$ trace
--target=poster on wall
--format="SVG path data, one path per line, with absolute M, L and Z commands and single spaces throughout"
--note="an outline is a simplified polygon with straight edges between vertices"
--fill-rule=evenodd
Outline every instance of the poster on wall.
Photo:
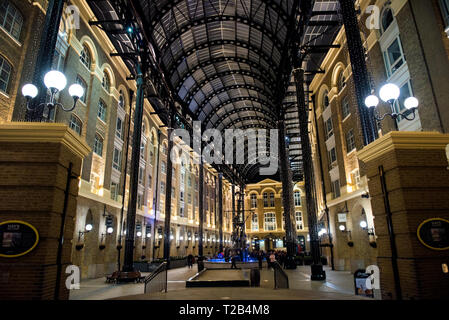
M 444 219 L 440 218 L 433 218 L 423 221 L 419 226 L 417 231 L 417 235 L 419 240 L 422 244 L 430 249 L 440 251 L 445 250 L 449 250 L 449 220 Z
M 0 257 L 9 258 L 16 258 L 25 255 L 33 250 L 37 245 L 39 241 L 39 234 L 35 227 L 28 223 L 23 221 L 13 220 L 0 222 Z

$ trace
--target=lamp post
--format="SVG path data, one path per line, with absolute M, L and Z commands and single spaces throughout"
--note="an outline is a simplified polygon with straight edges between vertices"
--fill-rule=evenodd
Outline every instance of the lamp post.
M 49 116 L 52 110 L 58 107 L 67 112 L 71 112 L 75 109 L 77 101 L 84 95 L 84 90 L 82 86 L 78 84 L 72 84 L 68 90 L 73 99 L 73 104 L 70 108 L 66 108 L 60 103 L 56 102 L 56 97 L 57 93 L 61 91 L 65 88 L 67 84 L 67 80 L 64 74 L 56 70 L 52 70 L 45 74 L 44 79 L 44 83 L 50 93 L 50 98 L 49 102 L 41 103 L 31 108 L 30 103 L 39 93 L 38 88 L 33 84 L 25 84 L 22 88 L 22 93 L 25 97 L 27 102 L 27 111 L 34 111 L 41 107 L 45 107 L 43 116 L 48 119 Z
M 398 86 L 391 83 L 387 83 L 380 89 L 379 94 L 380 98 L 385 102 L 389 103 L 391 109 L 391 113 L 385 113 L 383 116 L 375 115 L 374 116 L 377 121 L 382 121 L 385 117 L 389 116 L 394 120 L 395 126 L 396 131 L 399 131 L 397 120 L 400 117 L 406 119 L 407 121 L 411 121 L 415 120 L 416 116 L 416 111 L 419 105 L 418 99 L 414 97 L 407 98 L 404 102 L 404 106 L 407 110 L 401 113 L 395 111 L 395 104 L 400 96 L 400 90 Z M 371 95 L 365 98 L 365 105 L 369 108 L 376 108 L 379 104 L 379 98 L 375 95 Z M 410 111 L 413 117 L 409 118 Z

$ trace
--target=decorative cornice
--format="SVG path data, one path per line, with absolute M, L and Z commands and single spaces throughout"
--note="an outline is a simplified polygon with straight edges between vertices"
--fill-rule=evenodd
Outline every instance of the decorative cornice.
M 393 131 L 384 136 L 365 147 L 357 153 L 358 158 L 365 163 L 376 159 L 393 150 L 430 150 L 439 149 L 444 150 L 449 143 L 449 134 L 443 134 L 435 132 L 404 132 Z
M 60 143 L 64 145 L 72 151 L 76 155 L 83 159 L 91 152 L 91 148 L 83 141 L 81 137 L 77 134 L 65 124 L 57 123 L 43 123 L 37 122 L 35 123 L 19 122 L 0 123 L 0 142 L 28 142 L 43 143 L 47 142 L 54 143 Z

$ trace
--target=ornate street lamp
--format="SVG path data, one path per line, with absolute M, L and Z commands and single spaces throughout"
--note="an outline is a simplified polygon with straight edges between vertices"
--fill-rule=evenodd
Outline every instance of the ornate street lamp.
M 29 111 L 33 111 L 42 106 L 46 107 L 48 113 L 44 114 L 47 118 L 51 111 L 51 110 L 57 107 L 59 107 L 66 112 L 70 112 L 74 110 L 77 102 L 84 94 L 84 90 L 82 86 L 78 84 L 72 84 L 68 90 L 74 101 L 72 107 L 67 109 L 60 103 L 56 102 L 56 97 L 57 93 L 61 91 L 65 88 L 67 84 L 67 80 L 64 74 L 56 70 L 52 70 L 47 73 L 44 77 L 44 82 L 45 86 L 49 89 L 50 93 L 50 98 L 49 102 L 43 103 L 33 107 L 30 106 L 30 102 L 38 95 L 38 88 L 33 84 L 25 84 L 22 88 L 22 93 L 25 97 L 27 101 L 27 108 Z
M 391 108 L 391 113 L 386 113 L 381 116 L 375 115 L 376 121 L 382 121 L 386 116 L 390 116 L 394 121 L 396 130 L 398 130 L 397 120 L 400 116 L 408 121 L 414 121 L 416 117 L 416 111 L 419 105 L 418 99 L 414 97 L 409 97 L 404 101 L 404 105 L 407 110 L 401 113 L 396 112 L 394 105 L 400 96 L 400 89 L 396 84 L 388 83 L 380 89 L 379 94 L 380 98 L 385 102 L 389 103 Z M 379 104 L 379 98 L 375 95 L 371 95 L 365 98 L 365 105 L 369 108 L 376 108 Z M 409 118 L 410 111 L 413 117 Z

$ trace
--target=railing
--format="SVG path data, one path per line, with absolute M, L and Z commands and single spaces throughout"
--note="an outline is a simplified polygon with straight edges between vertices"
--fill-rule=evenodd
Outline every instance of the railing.
M 150 293 L 163 292 L 163 291 L 167 292 L 167 282 L 168 274 L 167 262 L 164 262 L 159 265 L 155 271 L 151 273 L 148 277 L 145 278 L 144 283 L 144 293 Z
M 276 289 L 288 289 L 289 287 L 288 276 L 277 261 L 271 264 L 274 270 L 274 282 L 275 286 L 273 287 Z

